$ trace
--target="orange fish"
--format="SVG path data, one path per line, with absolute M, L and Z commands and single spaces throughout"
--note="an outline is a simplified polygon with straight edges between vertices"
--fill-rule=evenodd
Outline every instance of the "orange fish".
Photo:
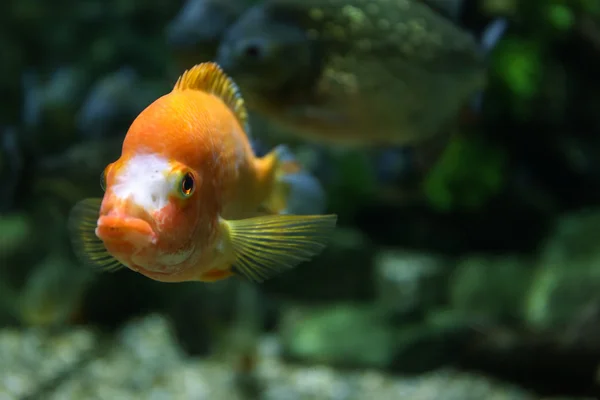
M 256 282 L 260 282 L 315 256 L 324 248 L 336 224 L 337 215 L 289 215 L 294 214 L 320 214 L 324 205 L 324 193 L 317 180 L 301 169 L 285 146 L 279 146 L 262 158 L 256 158 L 247 135 L 249 130 L 244 102 L 235 84 L 216 63 L 209 62 L 194 66 L 179 78 L 172 91 L 153 102 L 133 121 L 124 140 L 120 158 L 107 166 L 102 175 L 104 198 L 84 199 L 73 208 L 69 222 L 71 236 L 76 254 L 84 263 L 107 270 L 125 267 L 161 282 L 205 281 L 212 282 L 238 274 Z

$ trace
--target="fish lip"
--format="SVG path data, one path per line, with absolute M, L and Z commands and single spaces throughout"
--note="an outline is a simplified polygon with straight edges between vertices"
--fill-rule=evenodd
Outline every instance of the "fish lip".
M 141 218 L 122 216 L 100 216 L 97 223 L 96 232 L 96 236 L 104 242 L 127 242 L 133 244 L 137 247 L 143 247 L 149 245 L 155 245 L 158 240 L 158 236 L 153 228 L 151 223 Z
M 149 270 L 139 265 L 135 264 L 131 269 L 132 269 L 136 272 L 137 272 L 146 276 L 167 276 L 171 274 L 167 272 Z

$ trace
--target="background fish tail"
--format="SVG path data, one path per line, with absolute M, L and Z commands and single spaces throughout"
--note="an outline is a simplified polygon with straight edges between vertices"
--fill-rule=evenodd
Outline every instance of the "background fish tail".
M 490 22 L 484 30 L 481 36 L 480 43 L 481 50 L 485 57 L 488 58 L 490 54 L 504 35 L 508 26 L 508 21 L 504 18 L 496 18 Z M 483 91 L 480 91 L 474 95 L 469 105 L 470 111 L 475 114 L 478 114 L 481 110 L 483 99 Z
M 325 211 L 326 199 L 325 193 L 319 181 L 299 164 L 296 160 L 290 149 L 284 145 L 280 145 L 273 150 L 276 161 L 273 190 L 265 205 L 270 210 L 277 213 L 302 215 L 321 214 Z

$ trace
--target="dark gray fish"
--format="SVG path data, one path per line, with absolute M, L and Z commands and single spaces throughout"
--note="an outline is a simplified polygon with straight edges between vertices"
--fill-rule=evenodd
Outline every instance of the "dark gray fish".
M 238 83 L 250 109 L 303 138 L 328 144 L 364 146 L 418 144 L 442 133 L 444 127 L 455 118 L 472 97 L 483 89 L 486 83 L 485 52 L 473 36 L 420 0 L 381 0 L 377 2 L 358 0 L 268 0 L 248 10 L 228 31 L 219 47 L 217 61 Z

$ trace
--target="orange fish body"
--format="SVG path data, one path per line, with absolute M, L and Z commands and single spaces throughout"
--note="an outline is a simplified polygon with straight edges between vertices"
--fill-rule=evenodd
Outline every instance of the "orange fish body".
M 293 203 L 312 201 L 314 206 L 321 208 L 323 199 L 317 182 L 299 167 L 282 145 L 261 159 L 255 156 L 246 133 L 248 129 L 246 110 L 234 82 L 227 77 L 215 63 L 203 63 L 184 73 L 172 91 L 153 102 L 134 120 L 124 140 L 120 159 L 106 167 L 103 175 L 105 194 L 101 202 L 97 199 L 86 199 L 74 208 L 71 219 L 72 235 L 76 251 L 84 262 L 105 268 L 125 266 L 152 279 L 164 282 L 213 281 L 226 278 L 237 272 L 254 281 L 261 281 L 314 255 L 324 247 L 328 234 L 335 225 L 335 215 L 281 215 L 294 211 Z

